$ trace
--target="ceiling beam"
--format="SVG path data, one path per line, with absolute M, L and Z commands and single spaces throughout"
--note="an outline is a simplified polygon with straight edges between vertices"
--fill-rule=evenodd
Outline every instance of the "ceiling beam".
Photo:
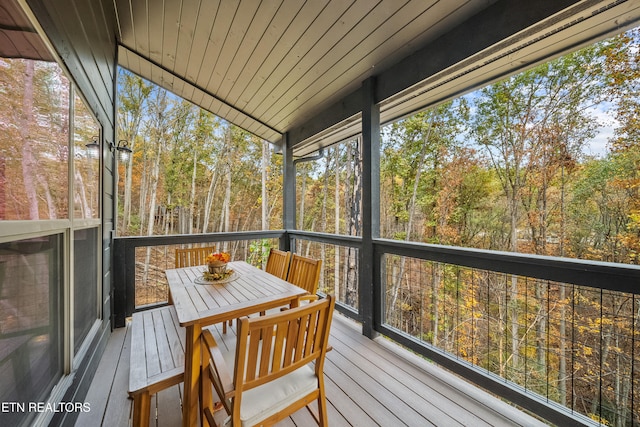
M 522 0 L 500 0 L 495 3 L 446 34 L 376 76 L 375 100 L 380 102 L 401 92 L 408 89 L 435 74 L 442 71 L 455 64 L 529 28 L 577 3 L 585 3 L 585 8 L 598 0 L 579 1 L 575 0 L 529 0 L 524 6 Z M 294 148 L 304 144 L 305 140 L 328 128 L 359 114 L 362 107 L 362 89 L 358 89 L 330 106 L 302 125 L 288 130 L 290 137 L 288 143 Z
M 579 2 L 575 0 L 530 0 L 523 4 L 522 0 L 503 0 L 495 3 L 454 29 L 380 74 L 376 91 L 376 102 L 381 102 L 440 72 L 476 54 L 499 44 L 504 40 L 535 26 L 542 21 Z M 598 0 L 583 2 L 586 8 L 586 3 L 597 3 Z
M 154 69 L 169 76 L 173 79 L 181 82 L 186 86 L 194 89 L 209 97 L 219 106 L 223 106 L 234 112 L 238 115 L 249 119 L 261 127 L 267 130 L 273 135 L 277 135 L 277 139 L 282 138 L 282 132 L 265 123 L 249 113 L 231 104 L 202 87 L 191 81 L 184 78 L 171 70 L 156 62 L 148 58 L 142 56 L 132 49 L 120 43 L 118 48 L 131 57 L 135 57 L 140 61 L 148 62 L 148 67 L 144 68 Z M 142 75 L 141 76 L 170 91 L 175 93 L 174 89 L 161 79 L 153 79 L 152 76 Z M 120 66 L 128 69 L 126 64 L 121 63 Z M 175 94 L 187 99 L 182 93 Z M 218 111 L 210 111 L 215 114 Z M 188 100 L 192 102 L 194 100 L 189 99 Z M 271 141 L 276 143 L 276 140 Z

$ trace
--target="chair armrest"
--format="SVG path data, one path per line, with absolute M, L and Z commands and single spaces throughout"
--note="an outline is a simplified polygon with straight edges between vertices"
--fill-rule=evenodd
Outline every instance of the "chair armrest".
M 217 377 L 217 381 L 221 388 L 224 396 L 219 396 L 224 399 L 230 399 L 235 393 L 234 386 L 230 371 L 225 361 L 221 351 L 216 342 L 213 336 L 209 330 L 204 329 L 202 335 L 212 361 L 211 368 L 213 374 Z
M 305 301 L 307 301 L 311 302 L 316 301 L 319 299 L 318 295 L 314 294 L 307 294 L 309 295 L 304 295 L 299 297 L 298 300 L 300 302 Z
M 298 298 L 298 303 L 305 301 L 312 302 L 316 301 L 319 299 L 318 295 L 312 294 L 307 294 L 299 297 Z M 281 312 L 289 309 L 289 307 L 281 307 L 280 310 Z

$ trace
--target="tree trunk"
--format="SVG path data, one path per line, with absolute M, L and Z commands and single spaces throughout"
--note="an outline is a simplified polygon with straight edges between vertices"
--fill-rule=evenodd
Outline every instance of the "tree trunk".
M 231 192 L 232 181 L 231 176 L 231 169 L 230 165 L 226 164 L 225 166 L 226 172 L 226 181 L 225 196 L 223 204 L 224 208 L 224 223 L 223 232 L 230 232 L 230 214 Z
M 6 169 L 6 159 L 3 153 L 0 153 L 0 220 L 6 219 L 6 188 L 7 184 Z
M 559 284 L 560 313 L 559 330 L 559 336 L 560 340 L 559 345 L 559 356 L 558 379 L 558 383 L 559 403 L 564 406 L 567 406 L 567 394 L 566 371 L 567 373 L 566 352 L 567 341 L 566 334 L 567 330 L 566 311 L 566 284 Z
M 343 195 L 344 210 L 346 217 L 345 230 L 346 234 L 352 236 L 354 232 L 352 224 L 352 207 L 354 196 L 354 192 L 352 187 L 353 177 L 353 170 L 355 166 L 353 163 L 353 157 L 351 153 L 351 147 L 347 146 L 345 165 L 345 174 L 344 185 L 345 189 Z M 345 303 L 348 299 L 349 283 L 351 279 L 350 275 L 352 251 L 351 248 L 346 248 L 345 261 L 342 265 L 342 277 L 346 278 L 344 288 L 343 290 Z
M 567 407 L 567 358 L 566 354 L 567 342 L 567 330 L 566 309 L 567 303 L 566 286 L 570 285 L 560 284 L 560 293 L 559 297 L 561 302 L 560 307 L 560 313 L 559 334 L 560 338 L 559 349 L 558 387 L 559 393 L 559 403 Z M 564 156 L 561 167 L 561 177 L 560 226 L 560 251 L 559 256 L 564 257 L 564 243 L 565 223 L 564 219 L 565 207 L 564 197 L 565 191 L 565 177 Z
M 263 139 L 262 144 L 261 191 L 261 220 L 262 230 L 269 230 L 270 226 L 269 221 L 269 209 L 267 185 L 268 177 L 268 171 L 270 164 L 270 149 L 269 142 Z M 261 245 L 262 250 L 261 257 L 261 261 L 260 265 L 263 265 L 268 256 L 268 252 L 269 248 L 265 245 Z
M 163 229 L 165 230 L 164 234 L 169 236 L 170 232 L 170 227 L 172 214 L 172 210 L 167 207 L 164 214 Z M 167 206 L 171 206 L 171 194 L 170 192 L 167 196 Z
M 323 232 L 328 232 L 327 227 L 328 220 L 327 217 L 327 205 L 329 185 L 329 177 L 331 166 L 331 156 L 327 155 L 324 160 L 325 160 L 325 167 L 323 183 L 322 200 L 321 219 L 321 223 L 320 230 Z M 326 252 L 325 254 L 326 246 L 323 242 L 320 245 L 320 258 L 322 262 L 322 266 L 326 266 Z M 320 273 L 319 283 L 324 284 L 324 267 Z
M 545 289 L 548 286 L 541 280 L 536 280 L 536 298 L 538 305 L 536 336 L 536 360 L 540 374 L 544 375 L 546 371 L 546 350 L 548 343 L 546 343 L 546 338 L 547 315 L 545 296 L 546 296 Z
M 123 209 L 123 231 L 128 230 L 131 225 L 131 203 L 132 191 L 133 160 L 133 155 L 124 168 L 125 172 L 124 194 Z M 129 143 L 130 144 L 129 148 L 133 150 L 134 146 L 134 141 L 133 136 Z M 117 188 L 114 190 L 117 192 Z
M 615 407 L 620 409 L 616 412 L 614 424 L 615 427 L 625 427 L 626 425 L 629 392 L 630 390 L 630 383 L 631 373 L 627 370 L 621 354 L 618 350 L 616 353 L 616 365 L 615 372 L 612 374 L 615 376 L 614 385 Z M 616 348 L 621 349 L 620 336 L 625 333 L 616 327 L 615 337 L 616 343 Z
M 145 85 L 142 79 L 136 76 L 130 75 L 123 75 L 118 77 L 119 85 L 122 84 L 123 91 L 118 96 L 119 100 L 127 99 L 127 106 L 118 118 L 118 132 L 122 139 L 128 141 L 128 148 L 135 152 L 137 138 L 144 113 L 145 105 L 146 100 L 154 93 L 153 87 Z M 132 183 L 134 159 L 132 154 L 130 161 L 123 168 L 124 173 L 123 182 L 124 189 L 123 204 L 122 226 L 124 234 L 129 234 L 128 230 L 131 225 L 132 207 Z M 118 188 L 114 189 L 119 195 Z M 122 105 L 126 104 L 122 101 Z
M 37 177 L 39 182 L 42 187 L 42 191 L 45 199 L 47 203 L 48 215 L 48 219 L 57 219 L 57 212 L 56 208 L 55 203 L 51 194 L 48 181 L 46 177 L 42 175 L 40 170 L 38 170 Z M 87 202 L 88 211 L 91 212 L 90 204 L 85 200 L 86 204 Z
M 300 208 L 298 220 L 298 229 L 302 231 L 304 226 L 305 204 L 306 182 L 306 169 L 303 167 L 300 172 L 301 172 L 301 177 L 300 200 Z
M 156 152 L 151 171 L 151 179 L 149 183 L 150 188 L 147 228 L 147 235 L 149 236 L 153 235 L 157 200 L 157 194 L 159 179 L 160 162 L 162 155 L 162 142 L 158 141 L 156 144 Z
M 26 199 L 28 204 L 29 220 L 39 220 L 39 212 L 37 190 L 34 179 L 36 175 L 37 165 L 33 150 L 30 133 L 31 125 L 33 121 L 33 92 L 34 62 L 26 59 L 25 64 L 24 87 L 22 109 L 22 114 L 20 124 L 20 133 L 22 141 L 22 175 Z
M 145 154 L 143 154 L 142 166 L 140 183 L 139 206 L 138 210 L 138 214 L 140 218 L 140 229 L 139 231 L 142 236 L 144 233 L 146 222 L 146 218 L 143 212 L 147 212 L 147 203 L 148 181 L 149 180 L 148 173 L 148 164 L 149 160 L 146 151 L 147 142 L 145 140 L 143 151 L 144 150 Z
M 620 368 L 620 365 L 623 365 L 624 359 L 627 355 L 618 352 L 617 358 L 619 366 L 615 373 L 616 377 L 616 383 L 621 383 L 619 393 L 616 389 L 617 402 L 619 402 L 616 406 L 621 409 L 617 422 L 618 426 L 623 427 L 629 425 L 628 418 L 631 417 L 630 422 L 633 426 L 634 420 L 637 424 L 637 411 L 630 413 L 629 402 L 633 397 L 631 393 L 633 389 L 633 368 L 628 368 L 629 364 L 624 368 Z M 640 326 L 640 312 L 634 302 L 636 298 L 631 298 L 631 310 L 626 315 L 629 319 L 633 319 L 631 325 L 627 325 L 627 330 L 637 331 Z M 617 348 L 621 348 L 619 343 Z
M 519 356 L 518 358 L 519 338 L 518 305 L 518 279 L 516 275 L 511 275 L 510 302 L 509 300 L 511 323 L 511 356 L 513 369 L 518 370 Z M 517 206 L 516 189 L 512 187 L 512 196 L 510 204 L 510 227 L 512 252 L 517 252 L 517 221 L 518 213 Z
M 506 378 L 505 374 L 506 370 L 506 364 L 505 359 L 509 360 L 505 356 L 505 331 L 507 327 L 506 311 L 507 301 L 507 286 L 508 280 L 506 274 L 504 277 L 504 292 L 494 292 L 501 300 L 501 294 L 504 294 L 504 302 L 499 300 L 498 305 L 499 318 L 498 337 L 499 366 L 500 370 L 499 375 L 504 378 Z
M 429 126 L 427 133 L 419 153 L 417 157 L 416 172 L 414 179 L 412 193 L 410 201 L 408 216 L 408 220 L 405 232 L 405 241 L 410 241 L 413 230 L 413 223 L 415 218 L 417 194 L 420 181 L 422 174 L 422 170 L 424 166 L 426 153 L 431 132 L 431 126 Z M 399 291 L 405 271 L 405 267 L 406 257 L 400 257 L 400 266 L 398 270 L 398 274 L 392 277 L 392 299 L 390 304 L 386 311 L 387 318 L 396 311 L 396 307 Z M 437 312 L 437 306 L 438 302 L 437 297 L 433 299 L 435 306 L 433 307 Z M 434 112 L 432 112 L 428 123 L 431 124 Z M 432 283 L 435 292 L 436 283 Z
M 433 262 L 432 266 L 433 270 L 432 293 L 431 300 L 432 300 L 431 309 L 433 318 L 432 322 L 433 344 L 434 346 L 438 346 L 439 336 L 439 316 L 440 312 L 439 295 L 440 284 L 442 280 L 442 264 Z
M 261 205 L 262 211 L 262 230 L 269 230 L 270 226 L 269 221 L 269 211 L 268 194 L 267 187 L 268 175 L 268 171 L 270 164 L 270 151 L 269 142 L 263 139 L 262 144 L 262 168 L 261 191 L 262 201 Z
M 203 223 L 203 229 L 202 233 L 207 233 L 208 231 L 211 215 L 211 211 L 215 197 L 216 187 L 217 189 L 218 174 L 217 165 L 213 171 L 205 203 Z
M 76 203 L 78 203 L 80 207 L 81 211 L 81 218 L 87 218 L 91 217 L 87 215 L 91 210 L 89 206 L 87 198 L 84 184 L 82 176 L 79 170 L 76 169 L 74 175 L 75 175 L 74 186 L 74 199 L 72 202 L 72 206 L 76 206 Z
M 163 149 L 166 137 L 167 119 L 165 112 L 167 105 L 167 97 L 166 92 L 159 92 L 152 112 L 150 135 L 151 136 L 152 158 L 149 159 L 151 171 L 148 184 L 149 186 L 149 205 L 148 210 L 143 212 L 148 212 L 146 227 L 146 234 L 149 236 L 153 235 L 154 231 L 158 188 L 160 173 L 160 166 L 163 155 Z M 151 251 L 151 247 L 148 247 L 146 252 L 143 283 L 147 284 L 150 263 Z M 145 216 L 141 214 L 141 219 Z
M 334 234 L 340 234 L 340 166 L 339 168 L 340 153 L 337 145 L 334 149 L 335 157 L 335 178 L 334 201 Z M 334 250 L 334 291 L 338 301 L 342 301 L 342 292 L 340 280 L 340 247 L 335 245 Z
M 604 371 L 607 365 L 607 361 L 611 347 L 610 347 L 613 329 L 613 325 L 606 326 L 606 332 L 601 324 L 601 341 L 600 345 L 601 349 L 601 354 L 599 368 L 599 372 L 595 373 L 596 380 L 593 388 L 596 393 L 592 401 L 591 408 L 591 414 L 601 414 L 603 408 L 601 406 L 603 400 L 602 391 L 602 378 L 604 374 Z
M 189 227 L 189 234 L 193 234 L 194 230 L 195 206 L 196 185 L 197 169 L 197 148 L 198 144 L 194 144 L 193 159 L 192 165 L 193 169 L 192 171 L 191 188 L 189 210 L 189 216 L 190 220 Z
M 229 231 L 230 221 L 229 217 L 230 213 L 231 187 L 231 167 L 229 163 L 230 159 L 228 158 L 224 158 L 221 165 L 223 169 L 223 174 L 225 181 L 225 190 L 221 208 L 218 230 L 220 232 L 225 232 Z M 231 152 L 232 148 L 232 140 L 231 129 L 227 128 L 224 139 L 224 147 L 223 151 L 227 153 Z M 228 243 L 223 243 L 221 250 L 226 251 L 228 247 Z
M 225 195 L 223 202 L 221 228 L 222 226 L 221 232 L 230 232 L 230 215 L 231 193 L 231 168 L 229 164 L 225 161 L 225 176 L 226 178 Z M 222 246 L 224 251 L 228 251 L 228 242 L 223 242 Z
M 153 235 L 157 192 L 159 173 L 159 169 L 162 150 L 162 142 L 158 140 L 156 143 L 156 154 L 151 172 L 150 193 L 147 227 L 147 235 L 149 236 Z M 147 247 L 145 259 L 145 265 L 143 283 L 148 283 L 148 268 L 150 264 L 151 247 Z
M 358 139 L 354 147 L 350 150 L 353 175 L 352 184 L 350 195 L 349 235 L 356 236 L 360 235 L 361 213 L 361 184 L 362 176 L 361 153 L 361 141 Z M 357 275 L 358 267 L 357 253 L 354 248 L 349 248 L 348 253 L 348 270 L 346 275 L 347 279 L 346 286 L 347 286 L 345 298 L 348 305 L 355 307 L 357 303 L 358 290 Z

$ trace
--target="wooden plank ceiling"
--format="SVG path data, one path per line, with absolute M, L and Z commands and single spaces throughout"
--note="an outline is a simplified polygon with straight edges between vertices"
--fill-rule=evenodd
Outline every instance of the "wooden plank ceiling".
M 284 131 L 307 120 L 345 94 L 357 89 L 367 77 L 404 57 L 463 21 L 492 2 L 484 0 L 419 0 L 411 1 L 389 0 L 315 0 L 311 1 L 289 0 L 167 0 L 161 1 L 115 0 L 120 33 L 119 64 L 230 121 L 272 142 L 277 142 Z
M 46 45 L 18 4 L 13 0 L 0 0 L 0 58 L 25 58 L 39 60 L 51 61 L 53 58 Z
M 510 40 L 500 31 L 514 20 L 531 27 L 525 12 L 534 15 L 532 5 L 510 1 L 475 0 L 115 0 L 120 65 L 231 122 L 273 143 L 278 143 L 283 133 L 315 127 L 307 125 L 329 110 L 342 107 L 369 76 L 380 77 L 380 92 L 388 91 L 380 101 L 384 120 L 392 119 L 461 91 L 460 86 L 452 87 L 453 75 L 466 78 L 466 86 L 489 81 L 508 72 L 559 52 L 637 18 L 638 1 L 628 1 L 624 10 L 603 1 L 531 0 L 538 9 L 544 8 L 549 20 L 528 33 L 514 24 Z M 358 116 L 345 117 L 340 130 L 326 130 L 310 142 L 293 141 L 299 155 L 304 155 L 321 146 L 358 132 Z M 429 47 L 434 53 L 433 62 L 447 64 L 415 82 L 402 75 L 407 67 L 403 67 L 403 60 L 421 53 L 417 66 L 429 61 Z M 594 16 L 600 10 L 616 9 L 616 13 L 598 20 L 612 23 L 588 34 L 576 26 L 577 40 L 566 34 L 558 36 L 554 29 L 565 29 Z M 481 47 L 461 58 L 454 57 L 439 40 L 457 30 L 458 40 L 454 44 L 460 52 L 467 45 Z M 472 21 L 483 14 L 496 14 L 495 28 L 487 18 Z M 563 14 L 558 12 L 569 5 L 575 9 Z M 540 39 L 549 40 L 544 49 L 540 48 Z M 486 47 L 475 38 L 487 38 Z M 465 27 L 471 28 L 475 33 L 464 32 Z M 478 71 L 479 64 L 490 68 Z M 633 17 L 625 16 L 633 8 Z M 299 140 L 311 137 L 303 133 Z M 518 51 L 528 52 L 524 58 Z

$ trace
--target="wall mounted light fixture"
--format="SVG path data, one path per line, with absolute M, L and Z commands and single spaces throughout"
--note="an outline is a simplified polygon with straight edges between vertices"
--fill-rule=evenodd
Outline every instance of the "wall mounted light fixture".
M 117 145 L 116 148 L 118 152 L 117 154 L 118 156 L 118 160 L 123 163 L 128 163 L 130 159 L 132 151 L 128 146 L 128 141 L 124 140 L 119 140 Z
M 123 163 L 128 163 L 131 157 L 132 151 L 128 146 L 129 144 L 127 140 L 119 140 L 116 144 L 108 140 L 109 147 L 111 152 L 117 156 L 117 161 Z
M 93 136 L 91 142 L 86 144 L 87 153 L 88 157 L 96 159 L 99 158 L 100 150 L 100 145 L 98 141 L 99 136 Z

